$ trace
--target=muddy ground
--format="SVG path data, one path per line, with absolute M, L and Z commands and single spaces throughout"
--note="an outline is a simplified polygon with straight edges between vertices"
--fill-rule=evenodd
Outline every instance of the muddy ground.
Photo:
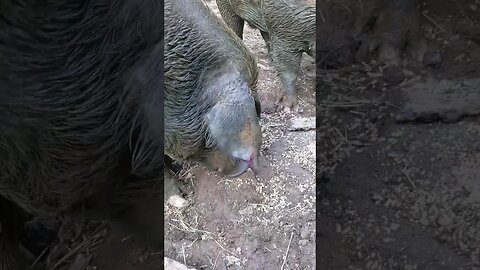
M 275 113 L 275 101 L 280 91 L 280 82 L 271 64 L 263 41 L 259 32 L 246 27 L 244 37 L 245 44 L 257 58 L 259 69 L 258 90 L 262 107 L 261 123 L 263 134 L 263 143 L 261 155 L 262 168 L 257 180 L 250 172 L 237 179 L 225 179 L 205 170 L 202 166 L 193 165 L 183 171 L 183 177 L 190 186 L 192 193 L 189 198 L 191 205 L 182 211 L 171 208 L 166 209 L 165 230 L 165 246 L 166 256 L 198 269 L 281 269 L 283 264 L 284 269 L 315 269 L 315 125 L 314 60 L 305 55 L 302 67 L 302 74 L 298 80 L 300 103 L 303 113 L 295 116 L 291 113 Z M 307 121 L 307 131 L 293 131 L 291 126 L 303 120 Z M 208 6 L 219 16 L 215 1 L 207 1 Z
M 316 169 L 320 171 L 317 216 L 317 249 L 318 269 L 480 269 L 480 79 L 480 41 L 478 34 L 458 29 L 458 25 L 466 25 L 468 29 L 480 29 L 479 1 L 425 1 L 422 6 L 421 26 L 430 49 L 439 50 L 441 57 L 428 65 L 404 65 L 405 79 L 399 84 L 391 85 L 387 74 L 378 63 L 370 62 L 347 68 L 318 71 L 317 88 L 317 116 L 318 120 L 317 147 L 318 163 Z

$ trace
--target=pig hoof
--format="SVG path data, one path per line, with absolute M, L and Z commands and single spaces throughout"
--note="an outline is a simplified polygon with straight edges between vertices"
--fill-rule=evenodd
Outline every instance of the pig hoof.
M 283 111 L 288 113 L 293 112 L 297 112 L 299 107 L 297 98 L 294 96 L 282 96 L 277 103 L 277 111 Z

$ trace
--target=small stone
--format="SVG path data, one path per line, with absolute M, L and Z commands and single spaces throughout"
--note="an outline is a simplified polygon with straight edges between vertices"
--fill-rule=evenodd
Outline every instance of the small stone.
M 337 233 L 341 233 L 342 232 L 342 228 L 340 224 L 336 224 L 336 229 L 335 229 Z
M 377 201 L 383 201 L 384 199 L 381 195 L 377 194 L 375 194 L 372 196 L 372 200 Z
M 168 199 L 168 203 L 173 206 L 177 208 L 182 208 L 186 206 L 187 205 L 187 201 L 179 196 L 177 195 L 173 195 Z
M 436 66 L 442 63 L 442 58 L 440 53 L 436 51 L 428 51 L 430 52 L 426 52 L 424 56 L 423 63 L 427 66 Z
M 308 228 L 309 227 L 305 226 L 301 229 L 300 235 L 302 239 L 304 239 L 308 238 L 309 232 Z
M 316 117 L 296 117 L 291 120 L 290 128 L 289 126 L 289 131 L 305 131 L 314 130 L 316 126 Z
M 167 270 L 197 270 L 194 268 L 189 268 L 183 264 L 179 262 L 169 258 L 165 257 L 164 260 L 164 269 Z
M 300 246 L 306 246 L 307 245 L 309 241 L 305 239 L 301 239 L 303 240 L 299 240 L 299 242 L 298 242 Z
M 391 223 L 390 228 L 392 231 L 395 231 L 399 229 L 400 227 L 400 225 L 395 223 Z
M 242 261 L 238 258 L 234 256 L 227 255 L 225 258 L 226 262 L 226 265 L 229 266 L 235 265 L 240 266 L 241 262 Z

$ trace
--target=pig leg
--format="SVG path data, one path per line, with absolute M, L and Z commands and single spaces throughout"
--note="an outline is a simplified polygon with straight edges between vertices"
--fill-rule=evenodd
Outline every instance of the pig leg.
M 292 110 L 296 111 L 298 108 L 298 103 L 296 91 L 296 81 L 299 73 L 302 54 L 297 51 L 292 51 L 286 50 L 287 46 L 282 42 L 272 39 L 271 42 L 271 53 L 270 53 L 273 64 L 278 73 L 283 86 L 281 95 L 278 101 L 278 110 Z
M 239 16 L 232 10 L 228 1 L 224 0 L 217 0 L 216 2 L 219 9 L 219 11 L 226 24 L 231 28 L 240 39 L 243 39 L 244 20 Z
M 267 32 L 261 31 L 262 38 L 264 39 L 269 55 L 271 52 L 270 38 Z

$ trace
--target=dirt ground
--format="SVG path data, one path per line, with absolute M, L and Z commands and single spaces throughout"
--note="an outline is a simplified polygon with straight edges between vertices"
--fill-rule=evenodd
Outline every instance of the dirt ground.
M 192 190 L 189 200 L 192 205 L 181 211 L 171 208 L 166 209 L 165 228 L 165 256 L 199 269 L 281 269 L 283 264 L 284 269 L 315 269 L 315 125 L 314 60 L 305 55 L 302 65 L 302 74 L 298 81 L 300 105 L 303 109 L 302 115 L 297 115 L 274 112 L 276 98 L 280 91 L 280 82 L 269 60 L 264 43 L 259 32 L 246 27 L 244 37 L 245 44 L 257 58 L 259 69 L 258 90 L 262 106 L 261 122 L 263 134 L 263 144 L 261 154 L 262 168 L 257 180 L 250 171 L 237 179 L 226 179 L 207 171 L 201 166 L 194 165 L 184 170 L 183 175 Z M 293 131 L 293 126 L 303 121 L 306 122 L 307 131 Z M 219 16 L 215 1 L 208 1 L 208 5 Z
M 317 213 L 317 247 L 318 269 L 480 269 L 480 84 L 480 41 L 478 34 L 458 29 L 459 23 L 471 29 L 480 29 L 480 1 L 425 1 L 422 6 L 422 28 L 429 47 L 439 51 L 441 58 L 428 66 L 404 66 L 405 79 L 398 85 L 388 85 L 388 75 L 377 63 L 365 63 L 356 67 L 318 71 L 317 86 L 317 130 L 317 169 L 320 173 Z

